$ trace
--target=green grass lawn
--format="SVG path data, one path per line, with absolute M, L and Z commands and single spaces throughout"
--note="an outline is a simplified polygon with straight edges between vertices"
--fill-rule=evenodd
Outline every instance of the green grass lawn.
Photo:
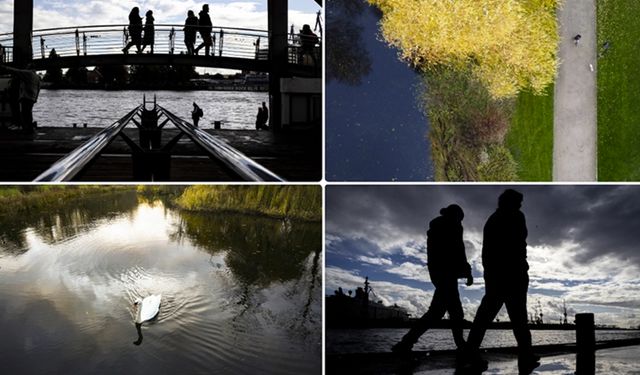
M 518 177 L 520 181 L 552 181 L 553 131 L 553 85 L 546 89 L 546 96 L 537 96 L 527 92 L 520 93 L 517 99 L 515 109 L 505 143 L 518 164 Z
M 602 181 L 640 181 L 640 0 L 599 0 L 597 13 L 598 44 L 601 49 L 604 42 L 609 41 L 611 46 L 608 52 L 598 60 L 598 179 Z

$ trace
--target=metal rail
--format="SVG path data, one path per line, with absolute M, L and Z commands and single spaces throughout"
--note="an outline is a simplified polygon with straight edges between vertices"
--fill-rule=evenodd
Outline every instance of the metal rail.
M 173 124 L 184 134 L 203 149 L 210 158 L 220 161 L 223 165 L 242 179 L 246 181 L 263 181 L 284 182 L 285 180 L 249 158 L 244 154 L 197 127 L 183 120 L 166 109 L 154 103 L 154 110 L 158 111 L 157 121 L 163 114 L 167 119 L 158 128 L 157 123 L 150 129 L 159 132 L 167 121 Z M 132 152 L 144 153 L 149 144 L 142 148 L 122 133 L 123 129 L 132 121 L 140 128 L 145 129 L 143 120 L 142 125 L 133 118 L 138 114 L 141 118 L 145 103 L 132 110 L 126 115 L 111 125 L 102 130 L 66 156 L 55 163 L 48 169 L 37 177 L 33 182 L 57 182 L 70 181 L 89 166 L 92 162 L 118 135 L 122 136 L 127 144 L 132 148 Z M 169 151 L 176 144 L 180 137 L 179 135 L 161 149 Z
M 73 56 L 115 55 L 123 55 L 122 49 L 131 40 L 127 24 L 117 24 L 115 25 L 95 25 L 55 28 L 36 30 L 32 31 L 32 47 L 34 59 L 45 59 L 51 57 L 51 53 L 55 48 L 55 55 L 62 57 Z M 213 44 L 210 48 L 211 56 L 261 60 L 267 60 L 269 56 L 268 40 L 269 36 L 269 31 L 241 28 L 213 26 L 211 32 Z M 154 30 L 153 49 L 155 54 L 167 54 L 172 55 L 187 54 L 187 49 L 184 43 L 184 25 L 176 24 L 154 24 Z M 301 41 L 300 35 L 292 32 L 288 35 L 289 45 L 289 62 L 293 64 L 302 64 Z M 0 34 L 0 45 L 10 47 L 13 43 L 13 33 Z M 313 53 L 313 60 L 320 61 L 321 56 L 321 44 L 320 39 Z M 197 47 L 203 41 L 198 31 L 195 46 Z M 150 46 L 143 50 L 145 54 L 150 53 Z M 132 47 L 129 53 L 136 53 L 136 47 Z M 200 55 L 204 54 L 205 50 L 201 48 Z M 194 26 L 197 30 L 203 27 Z
M 37 177 L 33 182 L 58 182 L 69 181 L 87 167 L 101 151 L 115 139 L 125 126 L 129 123 L 142 107 L 144 105 L 140 105 L 120 119 L 102 130 L 62 159 L 53 164 L 51 167 Z
M 219 160 L 243 179 L 249 181 L 263 181 L 284 182 L 285 180 L 265 168 L 237 150 L 229 146 L 215 137 L 201 129 L 185 121 L 173 114 L 162 106 L 158 105 L 160 112 L 184 133 L 202 148 L 213 158 Z

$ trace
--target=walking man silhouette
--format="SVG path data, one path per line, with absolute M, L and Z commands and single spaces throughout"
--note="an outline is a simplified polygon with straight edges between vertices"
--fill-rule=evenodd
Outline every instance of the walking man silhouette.
M 518 361 L 520 374 L 529 374 L 535 367 L 539 366 L 539 357 L 533 354 L 530 330 L 527 325 L 527 291 L 529 282 L 526 243 L 528 233 L 524 214 L 520 210 L 524 195 L 512 189 L 507 189 L 499 196 L 497 209 L 488 219 L 484 228 L 483 239 L 482 258 L 484 270 L 485 294 L 478 309 L 471 329 L 468 338 L 466 350 L 470 362 L 478 366 L 486 368 L 486 362 L 480 359 L 479 348 L 489 324 L 493 321 L 502 306 L 505 304 L 518 346 Z
M 473 283 L 470 265 L 467 261 L 463 239 L 463 228 L 461 224 L 464 214 L 460 206 L 453 204 L 440 210 L 441 215 L 430 222 L 427 237 L 428 270 L 435 290 L 429 309 L 400 341 L 392 347 L 392 352 L 409 352 L 420 336 L 441 319 L 448 310 L 454 342 L 460 350 L 464 348 L 464 342 L 462 325 L 463 319 L 463 311 L 459 295 L 457 278 L 467 278 L 466 285 L 470 287 Z

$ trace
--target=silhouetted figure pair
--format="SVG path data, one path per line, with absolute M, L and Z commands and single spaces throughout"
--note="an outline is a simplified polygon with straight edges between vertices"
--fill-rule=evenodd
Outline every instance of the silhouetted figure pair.
M 539 365 L 539 357 L 533 354 L 530 331 L 527 325 L 527 309 L 526 304 L 529 278 L 526 247 L 527 229 L 524 215 L 520 210 L 523 198 L 522 194 L 512 189 L 507 189 L 499 197 L 497 210 L 490 216 L 485 225 L 483 235 L 482 261 L 484 269 L 485 293 L 477 312 L 466 343 L 463 338 L 462 329 L 463 314 L 457 286 L 457 278 L 467 278 L 467 285 L 471 285 L 473 281 L 470 268 L 465 255 L 462 224 L 463 212 L 459 206 L 451 205 L 441 211 L 441 215 L 431 221 L 427 235 L 428 268 L 435 290 L 430 308 L 402 339 L 391 348 L 395 352 L 406 352 L 410 350 L 419 337 L 448 311 L 451 320 L 453 337 L 460 354 L 464 355 L 462 366 L 481 371 L 487 369 L 487 362 L 481 359 L 479 349 L 487 329 L 503 305 L 506 305 L 518 346 L 519 356 L 518 361 L 520 373 L 528 374 Z
M 505 305 L 518 346 L 519 357 L 518 361 L 520 373 L 528 374 L 539 365 L 539 357 L 533 354 L 531 336 L 527 323 L 527 295 L 529 282 L 526 243 L 528 233 L 524 214 L 520 210 L 523 199 L 523 195 L 515 190 L 507 189 L 499 197 L 497 210 L 490 216 L 484 227 L 483 238 L 482 258 L 484 270 L 485 294 L 479 307 L 469 334 L 466 349 L 467 358 L 472 365 L 486 366 L 486 362 L 480 359 L 479 349 L 489 325 L 494 319 L 503 305 Z
M 209 8 L 208 4 L 204 4 L 201 11 L 199 13 L 199 18 L 198 22 L 199 26 L 199 31 L 201 35 L 203 42 L 196 48 L 195 48 L 194 52 L 197 56 L 199 50 L 203 47 L 205 48 L 205 55 L 208 56 L 210 55 L 210 47 L 213 45 L 211 33 L 212 29 L 212 23 L 211 19 L 209 15 Z
M 134 7 L 131 11 L 129 15 L 129 24 L 128 29 L 129 33 L 130 41 L 122 50 L 126 55 L 130 48 L 135 45 L 137 49 L 137 53 L 140 53 L 141 49 L 142 37 L 142 19 L 139 14 L 139 7 Z
M 430 277 L 435 289 L 429 310 L 425 313 L 403 338 L 400 342 L 393 346 L 392 351 L 397 352 L 408 352 L 422 335 L 436 323 L 440 321 L 447 311 L 449 314 L 454 341 L 460 351 L 464 348 L 464 342 L 462 325 L 463 319 L 463 311 L 459 296 L 457 279 L 466 277 L 468 286 L 473 284 L 471 268 L 466 258 L 463 234 L 462 222 L 464 214 L 460 206 L 453 204 L 440 210 L 440 216 L 430 221 L 427 233 L 428 268 Z
M 184 40 L 187 50 L 187 55 L 194 55 L 194 48 L 196 39 L 196 35 L 198 27 L 199 22 L 193 11 L 189 9 L 187 17 L 185 21 L 184 34 L 185 39 Z
M 268 128 L 267 122 L 269 117 L 269 112 L 265 102 L 262 102 L 262 107 L 259 107 L 259 109 L 256 118 L 256 129 L 259 130 L 268 130 L 269 126 Z

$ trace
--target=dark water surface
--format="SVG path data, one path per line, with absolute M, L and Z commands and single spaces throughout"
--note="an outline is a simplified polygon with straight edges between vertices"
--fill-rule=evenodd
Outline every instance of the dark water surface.
M 327 20 L 326 109 L 326 180 L 375 181 L 416 181 L 433 179 L 429 145 L 427 139 L 428 121 L 417 98 L 419 96 L 421 77 L 405 63 L 398 60 L 398 52 L 381 41 L 378 28 L 380 14 L 364 0 L 328 0 L 326 4 L 327 10 Z
M 0 226 L 0 373 L 109 373 L 155 374 L 164 373 L 284 374 L 321 373 L 321 225 L 241 215 L 207 215 L 182 212 L 169 208 L 160 201 L 146 201 L 132 193 L 107 195 L 70 202 L 66 208 L 1 218 Z M 163 295 L 158 319 L 142 325 L 143 343 L 137 347 L 133 300 L 158 292 Z

